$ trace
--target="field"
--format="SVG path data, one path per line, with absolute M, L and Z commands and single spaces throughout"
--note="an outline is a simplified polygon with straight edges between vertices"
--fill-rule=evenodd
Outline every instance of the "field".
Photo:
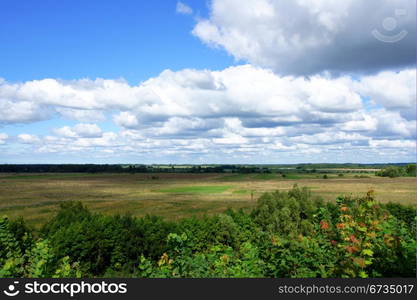
M 12 217 L 22 216 L 31 224 L 37 226 L 41 224 L 57 210 L 60 202 L 67 200 L 82 200 L 91 210 L 107 214 L 128 213 L 139 217 L 149 214 L 162 216 L 171 220 L 194 215 L 213 214 L 221 212 L 228 208 L 252 208 L 263 191 L 288 190 L 295 184 L 308 187 L 317 195 L 333 202 L 338 195 L 362 194 L 371 189 L 375 190 L 377 200 L 383 202 L 395 202 L 403 204 L 415 204 L 416 194 L 416 177 L 403 177 L 397 178 L 377 177 L 367 174 L 348 173 L 341 177 L 336 174 L 328 174 L 328 179 L 324 179 L 321 174 L 289 174 L 284 178 L 278 174 L 226 174 L 222 173 L 196 174 L 167 173 L 155 174 L 87 174 L 83 173 L 57 174 L 46 173 L 42 174 L 0 174 L 0 214 Z

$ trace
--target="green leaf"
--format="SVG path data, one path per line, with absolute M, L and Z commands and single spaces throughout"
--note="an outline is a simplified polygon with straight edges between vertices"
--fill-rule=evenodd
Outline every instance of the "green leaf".
M 362 252 L 363 255 L 372 256 L 373 256 L 374 252 L 370 249 L 364 249 Z
M 368 276 L 364 271 L 360 271 L 359 273 L 359 277 L 362 278 L 368 278 Z

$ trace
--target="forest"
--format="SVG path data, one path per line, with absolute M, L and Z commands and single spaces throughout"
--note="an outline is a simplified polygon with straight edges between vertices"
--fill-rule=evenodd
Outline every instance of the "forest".
M 243 165 L 236 164 L 228 165 L 215 164 L 203 165 L 155 165 L 133 164 L 0 164 L 0 173 L 278 173 L 282 174 L 290 172 L 293 173 L 323 173 L 343 170 L 350 173 L 352 169 L 358 169 L 362 172 L 369 172 L 374 169 L 380 170 L 390 168 L 399 172 L 397 176 L 406 175 L 413 171 L 415 177 L 415 164 L 409 163 L 387 164 L 341 164 L 323 163 L 321 164 L 309 164 L 257 165 L 253 164 Z
M 343 196 L 331 201 L 325 201 L 313 195 L 308 188 L 295 185 L 291 190 L 264 193 L 250 211 L 239 209 L 229 209 L 222 213 L 210 216 L 182 218 L 174 221 L 150 215 L 141 218 L 129 215 L 108 215 L 90 211 L 82 202 L 70 201 L 61 203 L 59 211 L 38 229 L 30 227 L 23 218 L 10 219 L 5 216 L 0 218 L 0 277 L 84 277 L 213 278 L 271 277 L 275 278 L 336 277 L 348 278 L 357 277 L 415 277 L 416 255 L 416 207 L 393 203 L 379 203 L 372 189 L 360 196 Z

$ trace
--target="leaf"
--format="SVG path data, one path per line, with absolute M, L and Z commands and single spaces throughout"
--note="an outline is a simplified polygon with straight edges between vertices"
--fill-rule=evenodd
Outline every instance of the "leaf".
M 370 260 L 365 260 L 365 264 L 367 265 L 371 265 L 372 263 L 372 261 Z
M 360 271 L 362 272 L 359 272 L 359 277 L 362 278 L 368 278 L 368 276 L 364 271 Z
M 363 255 L 372 256 L 373 256 L 374 252 L 370 249 L 363 249 L 362 252 Z
M 362 232 L 366 232 L 367 230 L 367 228 L 365 227 L 358 227 L 357 229 Z

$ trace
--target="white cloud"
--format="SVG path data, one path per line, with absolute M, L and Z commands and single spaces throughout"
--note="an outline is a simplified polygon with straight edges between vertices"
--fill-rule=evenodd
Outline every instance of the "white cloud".
M 360 115 L 360 119 L 356 120 L 349 121 L 343 124 L 342 123 L 341 129 L 345 131 L 373 131 L 377 129 L 377 126 L 378 122 L 376 118 L 372 116 L 365 113 L 361 113 Z
M 102 135 L 102 130 L 95 124 L 87 124 L 81 123 L 74 126 L 74 130 L 77 134 L 78 136 L 83 137 L 90 138 L 94 138 L 101 137 Z
M 176 6 L 176 12 L 180 14 L 182 14 L 189 15 L 193 13 L 193 9 L 184 3 L 179 1 Z
M 370 151 L 369 157 L 385 155 L 382 140 L 405 142 L 415 139 L 415 104 L 410 97 L 415 93 L 410 83 L 416 73 L 407 69 L 400 72 L 386 72 L 352 78 L 345 76 L 334 78 L 324 75 L 316 75 L 308 77 L 280 76 L 270 70 L 250 65 L 241 65 L 218 71 L 188 69 L 176 72 L 167 70 L 157 76 L 134 86 L 120 80 L 84 80 L 62 81 L 49 79 L 19 83 L 0 82 L 0 96 L 7 100 L 0 103 L 7 106 L 14 116 L 0 111 L 1 123 L 13 123 L 32 122 L 49 115 L 86 120 L 74 125 L 51 129 L 51 134 L 39 138 L 39 142 L 32 144 L 37 153 L 56 153 L 72 155 L 84 153 L 91 156 L 102 155 L 153 157 L 157 159 L 178 159 L 175 157 L 204 158 L 214 162 L 220 156 L 247 162 L 250 156 L 256 160 L 292 159 L 299 160 L 306 156 L 324 159 L 324 154 L 351 151 L 353 160 L 366 151 Z M 118 132 L 103 132 L 97 124 L 88 120 L 96 115 L 113 115 L 108 121 L 120 127 Z M 406 154 L 398 153 L 399 157 L 411 157 L 413 149 L 407 147 Z M 390 81 L 395 82 L 395 88 L 384 89 L 384 81 L 388 85 Z M 24 139 L 18 138 L 8 140 L 24 143 Z M 376 147 L 369 147 L 372 140 Z
M 79 137 L 88 138 L 98 138 L 102 136 L 102 130 L 95 124 L 90 124 L 80 123 L 71 128 L 72 127 L 66 126 L 59 128 L 53 130 L 54 133 L 60 136 L 70 138 L 75 138 Z
M 27 123 L 41 120 L 45 119 L 49 117 L 49 112 L 47 108 L 37 103 L 34 103 L 29 100 L 17 101 L 16 99 L 10 100 L 2 98 L 0 94 L 0 123 Z M 0 82 L 0 92 L 2 87 Z
M 57 107 L 56 110 L 61 116 L 65 118 L 82 122 L 102 122 L 106 119 L 102 111 L 98 110 L 92 110 L 74 109 L 61 107 Z
M 334 73 L 347 72 L 358 72 L 363 73 L 378 71 L 383 69 L 415 64 L 415 1 L 403 0 L 346 0 L 342 1 L 326 0 L 298 0 L 294 1 L 248 0 L 244 2 L 237 0 L 211 0 L 210 5 L 210 15 L 206 18 L 200 19 L 193 30 L 193 34 L 209 45 L 222 48 L 239 60 L 243 60 L 253 64 L 274 69 L 278 74 L 313 74 L 327 70 Z M 405 38 L 395 45 L 395 50 L 388 44 L 376 39 L 371 33 L 375 29 L 386 35 L 392 35 L 402 30 L 409 32 Z M 383 31 L 382 21 L 388 17 L 397 17 L 398 28 L 395 33 Z M 398 17 L 393 14 L 397 8 L 406 9 L 407 15 Z
M 389 111 L 385 109 L 379 109 L 381 110 L 376 110 L 371 113 L 372 116 L 377 119 L 377 130 L 372 134 L 381 137 L 411 138 L 415 138 L 416 134 L 416 120 L 407 120 L 402 117 L 398 112 L 393 111 Z
M 408 148 L 415 149 L 416 147 L 416 143 L 415 141 L 403 140 L 371 140 L 370 142 L 370 146 L 374 148 Z
M 7 139 L 8 139 L 8 135 L 4 133 L 0 133 L 0 144 L 5 144 Z
M 355 89 L 360 93 L 369 97 L 372 102 L 383 106 L 388 109 L 400 111 L 406 118 L 415 118 L 416 96 L 416 69 L 407 69 L 399 72 L 394 72 L 386 71 L 373 76 L 367 76 L 363 78 L 356 84 Z
M 105 132 L 100 135 L 100 137 L 86 137 L 73 135 L 66 130 L 62 129 L 55 133 L 60 135 L 58 136 L 45 136 L 42 140 L 42 144 L 37 150 L 37 152 L 42 153 L 52 153 L 59 152 L 64 154 L 67 153 L 76 153 L 85 155 L 87 152 L 94 153 L 98 152 L 97 148 L 100 148 L 100 151 L 105 150 L 110 151 L 114 148 L 120 147 L 124 145 L 123 141 L 119 137 L 119 135 L 113 132 Z M 65 133 L 68 136 L 64 136 Z
M 17 137 L 20 142 L 26 144 L 36 144 L 41 142 L 40 138 L 36 135 L 28 134 L 19 134 Z
M 355 141 L 368 140 L 368 138 L 357 133 L 349 133 L 333 131 L 328 131 L 320 133 L 311 135 L 302 135 L 290 138 L 291 141 L 294 142 L 306 144 L 321 145 L 335 144 Z
M 122 112 L 112 118 L 117 125 L 127 128 L 134 128 L 138 126 L 139 124 L 138 120 L 137 120 L 136 116 L 128 112 Z
M 58 135 L 59 136 L 70 138 L 76 138 L 77 136 L 77 134 L 68 126 L 64 126 L 64 127 L 53 129 L 54 134 Z
M 75 146 L 82 147 L 114 147 L 119 145 L 118 141 L 117 143 L 118 136 L 116 133 L 110 132 L 104 132 L 101 137 L 91 138 L 83 138 L 77 139 L 74 143 Z
M 205 118 L 238 117 L 248 119 L 266 117 L 277 122 L 317 122 L 334 117 L 343 118 L 342 114 L 362 110 L 363 104 L 360 95 L 374 99 L 375 103 L 381 103 L 388 109 L 402 109 L 401 113 L 413 111 L 415 90 L 410 84 L 416 73 L 408 69 L 399 73 L 386 72 L 372 76 L 360 77 L 356 82 L 348 77 L 332 78 L 316 75 L 309 78 L 287 76 L 281 77 L 268 70 L 248 65 L 226 68 L 222 71 L 194 70 L 188 69 L 176 72 L 168 70 L 136 86 L 131 86 L 124 81 L 102 80 L 79 80 L 64 82 L 50 79 L 14 84 L 4 82 L 0 83 L 0 96 L 7 94 L 8 100 L 0 100 L 0 106 L 5 107 L 0 112 L 0 121 L 11 123 L 35 121 L 44 118 L 52 111 L 75 118 L 86 120 L 96 115 L 101 119 L 103 112 L 116 112 L 114 119 L 115 123 L 126 128 L 135 128 L 167 120 L 172 117 L 189 118 Z M 382 87 L 384 81 L 395 81 L 395 89 L 388 88 L 386 94 Z M 378 82 L 373 85 L 368 82 Z

